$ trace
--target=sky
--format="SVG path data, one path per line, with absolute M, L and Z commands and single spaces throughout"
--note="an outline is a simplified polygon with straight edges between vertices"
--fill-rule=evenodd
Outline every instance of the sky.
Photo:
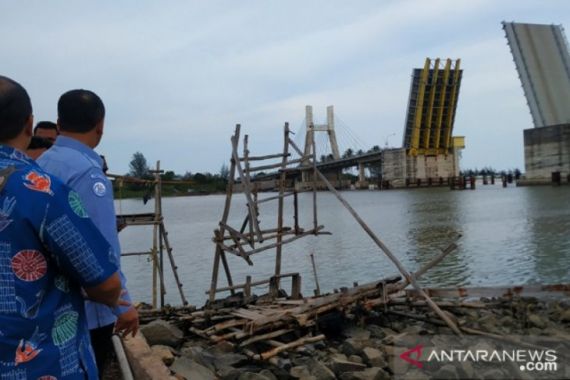
M 288 121 L 293 131 L 303 135 L 305 105 L 313 105 L 316 124 L 325 122 L 327 105 L 335 106 L 338 135 L 353 134 L 365 150 L 375 145 L 401 146 L 412 70 L 423 65 L 426 57 L 461 59 L 463 74 L 453 135 L 466 136 L 466 148 L 462 153 L 461 168 L 524 169 L 523 129 L 533 128 L 530 113 L 500 21 L 570 25 L 570 1 L 491 0 L 309 1 L 174 1 L 85 1 L 81 0 L 21 1 L 0 0 L 2 47 L 0 73 L 21 83 L 31 95 L 35 120 L 57 120 L 56 104 L 61 93 L 81 87 L 96 92 L 106 105 L 105 134 L 97 150 L 106 156 L 112 173 L 127 174 L 133 153 L 141 151 L 152 166 L 159 159 L 162 168 L 182 174 L 188 171 L 217 173 L 230 156 L 230 138 L 236 123 L 242 124 L 242 132 L 250 135 L 250 151 L 255 155 L 276 153 L 282 149 L 282 127 Z

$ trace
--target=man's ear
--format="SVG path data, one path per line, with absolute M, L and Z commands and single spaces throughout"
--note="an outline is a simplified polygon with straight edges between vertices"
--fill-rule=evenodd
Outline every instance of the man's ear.
M 104 119 L 103 119 L 98 123 L 96 125 L 95 130 L 97 134 L 97 135 L 101 136 L 103 135 L 104 123 Z
M 33 136 L 33 115 L 30 115 L 27 120 L 26 123 L 24 130 L 25 133 L 27 137 L 29 137 Z

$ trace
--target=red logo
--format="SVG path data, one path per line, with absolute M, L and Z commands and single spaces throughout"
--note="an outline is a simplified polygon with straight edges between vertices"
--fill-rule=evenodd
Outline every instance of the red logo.
M 47 193 L 53 196 L 53 192 L 51 190 L 51 178 L 47 175 L 41 174 L 35 171 L 31 171 L 23 178 L 29 183 L 23 183 L 27 188 L 32 190 Z
M 409 363 L 418 367 L 419 368 L 423 368 L 423 364 L 419 360 L 421 357 L 422 353 L 423 345 L 417 345 L 417 346 L 405 352 L 400 355 L 400 358 Z M 410 356 L 414 353 L 415 353 L 417 354 L 415 359 Z

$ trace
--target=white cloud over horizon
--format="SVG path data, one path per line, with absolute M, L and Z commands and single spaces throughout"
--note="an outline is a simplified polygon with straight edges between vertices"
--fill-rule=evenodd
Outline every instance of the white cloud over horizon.
M 390 144 L 399 144 L 404 126 L 412 68 L 422 66 L 426 57 L 461 58 L 464 72 L 453 134 L 466 136 L 467 145 L 461 164 L 464 168 L 491 166 L 499 169 L 524 168 L 522 131 L 533 124 L 500 22 L 504 20 L 521 22 L 570 24 L 570 3 L 563 1 L 382 1 L 288 1 L 170 1 L 166 2 L 134 1 L 37 1 L 15 2 L 0 0 L 0 14 L 4 15 L 0 30 L 4 36 L 1 72 L 25 85 L 32 98 L 36 120 L 55 120 L 57 98 L 71 88 L 88 88 L 99 94 L 107 106 L 106 133 L 99 150 L 107 156 L 113 172 L 126 173 L 133 152 L 142 151 L 150 162 L 160 159 L 163 167 L 176 172 L 216 172 L 229 157 L 229 138 L 237 122 L 251 138 L 252 152 L 272 152 L 281 149 L 281 128 L 287 120 L 295 131 L 303 121 L 305 104 L 313 104 L 317 122 L 325 118 L 325 106 L 333 104 L 338 115 L 363 142 L 381 146 L 392 133 Z

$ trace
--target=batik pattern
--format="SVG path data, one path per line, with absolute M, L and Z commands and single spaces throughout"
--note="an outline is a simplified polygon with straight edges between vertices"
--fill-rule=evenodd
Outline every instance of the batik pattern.
M 77 340 L 78 313 L 71 308 L 71 305 L 66 305 L 56 311 L 56 318 L 52 332 L 52 339 L 54 343 L 58 348 L 60 352 L 60 365 L 63 377 L 77 372 L 79 368 L 79 359 L 76 338 Z
M 28 380 L 27 375 L 27 371 L 24 369 L 16 369 L 5 373 L 0 374 L 0 380 Z
M 28 189 L 53 195 L 51 188 L 51 178 L 46 174 L 42 174 L 34 170 L 33 170 L 24 176 L 25 181 L 24 184 Z
M 23 281 L 29 282 L 36 281 L 44 277 L 47 272 L 47 263 L 45 258 L 42 253 L 36 250 L 22 250 L 13 257 L 11 261 L 12 269 L 18 278 Z
M 16 200 L 15 197 L 6 197 L 0 210 L 0 232 L 6 229 L 13 221 L 10 217 L 13 210 L 16 204 Z
M 11 265 L 11 247 L 10 243 L 0 242 L 0 313 L 17 313 L 17 308 L 15 288 L 15 277 Z
M 88 282 L 96 280 L 104 271 L 97 261 L 95 256 L 87 244 L 83 237 L 72 223 L 67 215 L 63 215 L 54 220 L 46 227 L 46 231 L 54 241 L 67 255 L 73 268 Z
M 77 215 L 82 218 L 86 218 L 89 216 L 88 215 L 85 209 L 77 192 L 73 191 L 70 191 L 68 197 L 68 201 L 71 208 L 75 213 Z

